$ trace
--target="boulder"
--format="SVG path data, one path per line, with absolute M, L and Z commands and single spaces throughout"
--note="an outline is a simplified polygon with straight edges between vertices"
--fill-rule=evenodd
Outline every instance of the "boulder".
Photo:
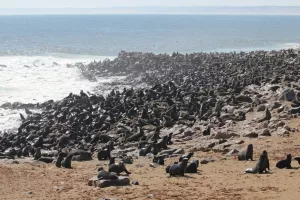
M 272 110 L 279 108 L 283 105 L 282 104 L 276 101 L 272 101 L 268 106 L 269 109 Z
M 261 105 L 257 106 L 257 110 L 256 108 L 257 112 L 261 112 L 266 110 L 266 106 L 263 104 L 262 103 Z
M 263 136 L 271 136 L 271 134 L 269 130 L 270 129 L 264 129 L 260 135 Z
M 239 151 L 237 149 L 233 149 L 229 151 L 226 155 L 228 156 L 237 155 Z
M 249 132 L 251 133 L 247 133 L 243 135 L 243 137 L 256 138 L 258 137 L 258 134 L 255 132 Z

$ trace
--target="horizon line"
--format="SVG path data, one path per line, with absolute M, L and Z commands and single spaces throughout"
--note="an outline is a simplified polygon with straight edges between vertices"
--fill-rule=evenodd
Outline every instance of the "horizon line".
M 287 7 L 292 8 L 299 7 L 300 9 L 300 5 L 260 5 L 256 6 L 252 5 L 246 5 L 242 6 L 234 5 L 225 5 L 215 6 L 211 5 L 199 6 L 188 5 L 180 6 L 175 6 L 169 5 L 171 6 L 111 6 L 93 7 L 52 7 L 48 8 L 44 7 L 34 7 L 22 8 L 16 7 L 18 8 L 6 7 L 0 8 L 1 9 L 92 9 L 111 8 L 174 8 L 191 7 L 195 8 L 196 7 L 200 7 L 198 8 L 205 7 L 218 8 L 222 7 L 229 8 L 249 8 L 254 7 L 258 8 L 263 7 Z

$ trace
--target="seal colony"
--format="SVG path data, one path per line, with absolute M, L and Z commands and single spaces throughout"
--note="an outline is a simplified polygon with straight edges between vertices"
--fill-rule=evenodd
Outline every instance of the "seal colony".
M 178 142 L 172 139 L 175 135 L 172 129 L 178 125 L 192 127 L 199 123 L 204 126 L 196 130 L 201 137 L 210 138 L 214 129 L 226 126 L 227 121 L 234 123 L 246 120 L 246 114 L 255 110 L 261 110 L 264 114 L 255 122 L 259 123 L 270 122 L 272 115 L 270 110 L 296 117 L 300 112 L 299 87 L 297 83 L 299 79 L 300 60 L 293 50 L 270 51 L 262 51 L 234 53 L 203 53 L 183 54 L 175 53 L 171 55 L 134 52 L 121 52 L 116 59 L 99 62 L 94 62 L 87 65 L 77 64 L 83 72 L 87 71 L 94 76 L 127 75 L 123 85 L 129 84 L 133 87 L 114 88 L 106 95 L 86 93 L 82 91 L 78 94 L 71 93 L 63 99 L 58 101 L 51 100 L 38 104 L 14 104 L 6 103 L 0 107 L 7 108 L 24 108 L 26 115 L 20 115 L 21 124 L 17 132 L 3 133 L 0 139 L 0 146 L 1 158 L 13 159 L 17 157 L 26 157 L 33 156 L 35 160 L 48 163 L 53 162 L 57 167 L 72 168 L 71 161 L 87 161 L 96 157 L 100 160 L 110 161 L 108 172 L 103 171 L 99 174 L 100 178 L 110 177 L 110 173 L 118 174 L 122 172 L 129 174 L 123 163 L 132 163 L 133 159 L 128 157 L 127 153 L 137 151 L 136 155 L 143 156 L 152 155 L 154 164 L 164 165 L 165 159 L 174 152 L 170 147 Z M 196 173 L 200 162 L 196 160 L 189 161 L 193 152 L 180 156 L 179 161 L 167 167 L 166 172 L 173 176 L 184 176 L 184 173 Z M 270 92 L 281 92 L 280 100 L 291 101 L 291 107 L 285 107 L 276 101 L 266 109 L 264 96 L 250 87 L 267 87 Z M 249 173 L 262 173 L 270 169 L 267 153 L 265 150 L 261 155 L 257 164 Z M 238 160 L 253 160 L 253 145 L 249 144 L 246 151 L 239 152 Z M 289 162 L 291 158 L 278 163 L 278 168 L 290 168 Z M 123 159 L 118 164 L 113 162 L 115 157 Z M 30 111 L 34 108 L 38 108 L 43 111 L 39 113 Z M 185 137 L 195 134 L 184 130 Z M 219 144 L 227 142 L 223 140 Z

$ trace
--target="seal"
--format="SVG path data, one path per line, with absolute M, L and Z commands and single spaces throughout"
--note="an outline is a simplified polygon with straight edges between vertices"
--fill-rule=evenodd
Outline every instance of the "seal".
M 113 164 L 115 164 L 115 157 L 111 157 L 109 162 L 109 166 Z
M 151 144 L 149 145 L 145 148 L 141 148 L 139 152 L 139 156 L 145 156 L 149 153 L 151 152 L 152 145 Z
M 254 168 L 250 168 L 245 171 L 244 173 L 254 173 L 252 174 L 258 173 L 260 174 L 264 172 L 262 171 L 266 171 L 265 161 L 266 157 L 266 154 L 262 153 L 260 156 L 260 157 L 255 167 Z
M 252 159 L 250 160 L 253 161 L 253 145 L 251 144 L 249 144 L 246 150 L 247 151 L 240 151 L 238 155 L 238 160 L 240 161 Z
M 33 147 L 31 145 L 27 145 L 26 147 L 22 149 L 22 155 L 25 157 L 29 157 L 30 155 L 31 150 L 32 152 Z
M 69 169 L 73 168 L 71 166 L 71 163 L 73 155 L 72 154 L 68 154 L 66 158 L 61 162 L 61 166 L 65 168 Z
M 199 160 L 191 160 L 193 161 L 189 162 L 186 168 L 185 174 L 186 173 L 197 173 L 197 169 L 199 165 Z
M 108 147 L 105 149 L 103 149 L 98 152 L 97 155 L 98 160 L 107 160 L 111 158 L 110 152 L 110 148 Z
M 158 154 L 160 150 L 159 145 L 158 143 L 155 143 L 151 145 L 152 147 L 150 152 L 154 155 L 157 155 Z
M 173 144 L 172 137 L 173 133 L 171 132 L 168 136 L 167 145 L 172 145 Z
M 187 158 L 189 160 L 194 154 L 195 153 L 191 152 L 188 154 L 183 155 L 179 158 L 179 162 L 180 162 L 185 158 Z
M 188 158 L 183 158 L 182 162 L 178 164 L 172 164 L 174 165 L 170 166 L 169 171 L 170 177 L 175 176 L 184 176 L 185 171 L 188 163 Z
M 118 176 L 112 173 L 108 172 L 104 170 L 102 170 L 98 172 L 97 178 L 100 180 L 117 180 L 118 178 Z
M 74 150 L 69 153 L 73 155 L 72 160 L 75 161 L 87 161 L 92 160 L 92 154 L 90 152 L 82 150 Z
M 294 158 L 298 163 L 300 166 L 300 157 L 296 157 Z
M 38 161 L 46 163 L 52 163 L 54 160 L 54 158 L 50 157 L 42 157 L 38 159 Z
M 56 167 L 60 168 L 61 167 L 61 163 L 63 160 L 65 154 L 62 152 L 60 152 L 56 161 Z
M 211 132 L 211 130 L 210 126 L 207 126 L 203 131 L 203 136 L 209 136 Z
M 151 161 L 154 163 L 156 163 L 160 165 L 164 165 L 164 156 L 154 156 L 153 160 Z
M 37 160 L 41 158 L 41 148 L 40 147 L 35 149 L 34 160 Z
M 263 169 L 264 167 L 266 174 L 267 172 L 266 168 L 267 169 L 270 170 L 269 159 L 268 158 L 268 154 L 266 150 L 264 150 L 263 153 L 265 155 L 265 159 L 263 163 Z
M 127 170 L 123 162 L 121 160 L 118 164 L 116 163 L 113 164 L 109 166 L 109 171 L 110 173 L 113 172 L 117 174 L 118 175 L 123 172 L 125 172 L 127 174 L 132 174 L 128 171 Z
M 35 148 L 42 147 L 43 143 L 43 138 L 41 135 L 38 139 L 33 145 Z
M 291 154 L 287 154 L 287 155 L 286 159 L 278 161 L 276 165 L 277 168 L 281 169 L 285 168 L 289 169 L 293 168 L 291 166 L 291 162 L 292 158 Z
M 157 143 L 159 151 L 162 149 L 166 149 L 167 148 L 168 140 L 168 136 L 165 136 Z

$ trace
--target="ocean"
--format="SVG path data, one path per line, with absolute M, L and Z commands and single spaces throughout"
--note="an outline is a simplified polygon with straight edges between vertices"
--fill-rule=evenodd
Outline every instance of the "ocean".
M 218 51 L 219 52 L 262 50 L 275 50 L 298 47 L 300 43 L 300 16 L 246 16 L 214 15 L 82 15 L 32 15 L 16 16 L 0 16 L 0 105 L 7 102 L 33 103 L 46 101 L 50 99 L 57 100 L 67 96 L 70 92 L 77 93 L 81 90 L 91 91 L 104 80 L 104 77 L 99 77 L 97 82 L 91 82 L 81 77 L 79 70 L 68 65 L 78 62 L 90 62 L 94 60 L 113 59 L 121 50 L 163 53 L 181 52 L 181 53 Z M 19 113 L 24 113 L 24 110 L 10 110 L 0 109 L 0 131 L 14 129 L 20 124 Z

